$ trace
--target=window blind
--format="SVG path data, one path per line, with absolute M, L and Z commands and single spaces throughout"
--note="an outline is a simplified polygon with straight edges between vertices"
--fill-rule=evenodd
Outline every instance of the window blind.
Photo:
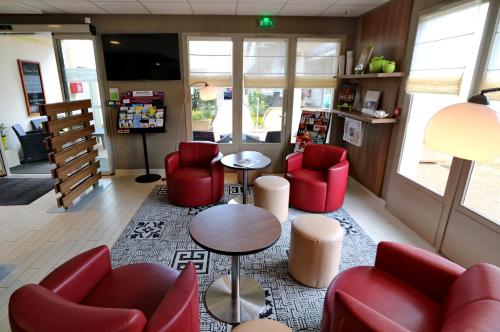
M 312 38 L 299 38 L 297 41 L 296 66 L 296 72 L 294 84 L 296 88 L 335 88 L 337 84 L 336 78 L 338 66 L 338 60 L 340 52 L 340 40 L 336 39 Z
M 479 1 L 471 2 L 429 14 L 420 17 L 419 21 L 409 77 L 406 86 L 406 93 L 416 93 L 459 94 L 463 78 L 468 66 L 474 65 L 476 47 L 472 46 L 477 44 L 481 35 L 487 6 L 482 5 Z
M 243 80 L 244 88 L 286 88 L 287 84 L 286 70 L 287 64 L 287 41 L 284 39 L 244 39 Z
M 188 38 L 189 60 L 189 84 L 201 81 L 207 81 L 211 86 L 218 87 L 232 87 L 232 53 L 233 45 L 231 40 L 227 38 L 200 37 L 192 38 Z
M 498 24 L 497 29 L 493 43 L 493 46 L 490 54 L 486 71 L 481 84 L 481 89 L 500 87 L 500 24 Z M 493 100 L 500 100 L 500 92 L 493 93 L 489 93 L 488 97 Z

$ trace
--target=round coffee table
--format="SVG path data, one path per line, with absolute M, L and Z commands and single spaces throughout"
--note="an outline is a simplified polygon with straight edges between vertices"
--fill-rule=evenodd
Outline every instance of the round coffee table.
M 275 216 L 263 209 L 250 205 L 231 205 L 227 204 L 210 208 L 200 213 L 193 218 L 189 226 L 189 233 L 194 242 L 206 250 L 219 254 L 232 256 L 232 264 L 230 277 L 226 275 L 213 282 L 207 290 L 205 300 L 208 311 L 219 320 L 232 324 L 257 318 L 265 303 L 265 293 L 261 286 L 254 280 L 246 276 L 240 277 L 239 256 L 253 254 L 264 250 L 270 247 L 281 237 L 281 224 Z
M 221 162 L 224 166 L 229 168 L 243 171 L 243 204 L 247 204 L 248 177 L 248 170 L 257 170 L 265 168 L 271 164 L 271 159 L 263 154 L 259 152 L 255 151 L 244 151 L 237 153 L 224 156 L 221 160 Z M 242 163 L 242 161 L 246 161 L 248 163 Z

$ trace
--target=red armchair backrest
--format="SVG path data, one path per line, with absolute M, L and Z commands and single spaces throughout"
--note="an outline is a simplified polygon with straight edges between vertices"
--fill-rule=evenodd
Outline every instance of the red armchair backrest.
M 460 330 L 463 331 L 490 331 L 497 330 L 500 326 L 500 268 L 486 263 L 480 263 L 472 266 L 454 281 L 447 294 L 443 308 L 443 330 L 448 331 Z
M 217 143 L 207 142 L 194 142 L 182 142 L 179 144 L 180 160 L 180 167 L 208 167 L 212 159 L 217 155 L 219 151 Z
M 309 144 L 305 147 L 302 167 L 304 168 L 317 170 L 321 171 L 325 171 L 332 166 L 346 159 L 346 149 L 332 145 L 324 144 Z

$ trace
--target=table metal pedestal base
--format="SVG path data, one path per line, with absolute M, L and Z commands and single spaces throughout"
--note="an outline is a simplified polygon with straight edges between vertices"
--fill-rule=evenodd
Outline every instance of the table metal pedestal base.
M 239 282 L 240 286 L 239 299 L 240 297 L 240 319 L 238 320 L 232 305 L 231 288 L 231 277 L 228 275 L 218 279 L 211 284 L 207 291 L 205 300 L 208 311 L 219 320 L 232 324 L 254 319 L 256 319 L 264 307 L 265 303 L 265 293 L 260 284 L 251 278 L 242 275 Z

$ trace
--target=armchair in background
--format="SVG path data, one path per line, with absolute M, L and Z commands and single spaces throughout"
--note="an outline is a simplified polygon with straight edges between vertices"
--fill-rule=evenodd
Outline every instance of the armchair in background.
M 307 144 L 304 151 L 293 153 L 287 156 L 285 164 L 285 177 L 290 183 L 290 205 L 301 210 L 312 212 L 328 212 L 336 210 L 342 206 L 346 192 L 349 164 L 346 158 L 346 150 L 343 148 L 325 144 Z
M 48 133 L 36 130 L 34 131 L 25 132 L 23 128 L 18 124 L 14 124 L 12 128 L 19 140 L 23 151 L 24 158 L 24 162 L 28 163 L 37 161 L 48 160 L 48 155 L 51 151 L 45 147 L 44 140 L 51 135 Z
M 189 207 L 202 206 L 216 203 L 224 195 L 224 170 L 221 160 L 223 154 L 219 152 L 217 143 L 207 142 L 180 142 L 178 151 L 168 154 L 165 158 L 165 168 L 166 174 L 168 195 L 171 202 L 176 205 Z

